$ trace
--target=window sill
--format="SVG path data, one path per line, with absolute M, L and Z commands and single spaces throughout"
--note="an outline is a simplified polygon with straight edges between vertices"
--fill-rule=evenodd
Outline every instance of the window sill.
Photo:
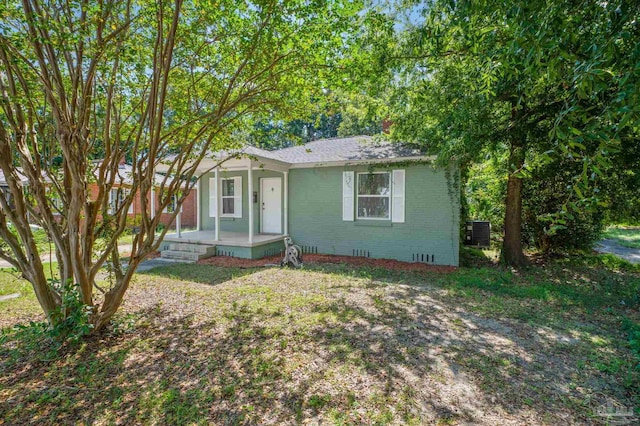
M 355 225 L 357 226 L 374 227 L 392 227 L 392 222 L 389 220 L 364 220 L 360 219 L 355 221 Z

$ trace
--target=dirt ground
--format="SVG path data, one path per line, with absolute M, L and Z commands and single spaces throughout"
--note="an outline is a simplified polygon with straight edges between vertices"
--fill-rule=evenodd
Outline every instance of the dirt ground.
M 45 344 L 30 351 L 10 344 L 0 348 L 0 424 L 167 424 L 249 424 L 534 425 L 604 424 L 594 410 L 607 403 L 633 407 L 638 398 L 638 376 L 633 371 L 634 359 L 610 307 L 618 303 L 617 315 L 634 313 L 629 294 L 614 291 L 635 278 L 593 269 L 539 268 L 536 281 L 557 280 L 553 287 L 528 287 L 528 277 L 494 269 L 459 269 L 448 274 L 397 271 L 332 264 L 311 264 L 300 270 L 274 268 L 250 269 L 174 264 L 137 275 L 112 330 L 94 337 L 47 360 Z M 598 287 L 609 277 L 613 280 L 607 292 Z M 549 296 L 540 295 L 538 288 L 547 289 Z

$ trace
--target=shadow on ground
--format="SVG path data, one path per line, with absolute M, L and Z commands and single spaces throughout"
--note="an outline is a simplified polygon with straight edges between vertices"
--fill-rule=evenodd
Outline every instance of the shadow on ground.
M 608 401 L 629 405 L 638 399 L 637 378 L 625 370 L 630 351 L 613 346 L 608 330 L 584 320 L 589 339 L 601 339 L 604 350 L 615 352 L 615 357 L 602 358 L 600 352 L 570 325 L 558 327 L 482 313 L 474 309 L 479 300 L 459 292 L 478 290 L 488 299 L 496 295 L 524 299 L 525 294 L 503 295 L 499 286 L 457 280 L 427 275 L 360 270 L 347 267 L 317 267 L 304 271 L 272 269 L 242 270 L 190 266 L 182 268 L 156 269 L 138 277 L 119 323 L 131 323 L 114 332 L 95 337 L 50 363 L 39 361 L 34 353 L 8 356 L 0 363 L 0 416 L 9 424 L 41 423 L 280 424 L 312 423 L 443 424 L 578 424 L 594 421 L 593 408 Z M 568 301 L 583 299 L 583 295 L 562 290 L 558 293 Z M 540 295 L 542 303 L 556 303 Z M 522 311 L 536 308 L 523 303 Z M 620 365 L 606 364 L 614 358 Z

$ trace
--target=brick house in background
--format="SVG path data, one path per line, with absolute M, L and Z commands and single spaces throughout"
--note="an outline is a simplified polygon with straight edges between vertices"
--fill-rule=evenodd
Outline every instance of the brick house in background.
M 118 174 L 108 196 L 110 205 L 116 207 L 119 199 L 124 199 L 127 195 L 127 188 L 131 186 L 132 166 L 122 161 L 118 167 Z M 180 225 L 184 228 L 195 228 L 197 225 L 197 197 L 195 189 L 191 189 L 183 203 L 180 218 Z M 160 224 L 176 229 L 176 220 L 170 220 L 175 207 L 175 201 L 161 212 Z M 128 214 L 133 226 L 135 226 L 136 216 L 140 214 L 142 210 L 141 196 L 138 192 L 129 208 Z M 147 205 L 151 209 L 160 204 L 160 194 L 157 189 L 146 194 Z M 153 178 L 155 186 L 158 189 L 166 176 L 156 173 Z M 89 184 L 89 193 L 93 197 L 98 191 L 99 182 Z M 153 196 L 154 200 L 150 200 Z
M 123 161 L 118 168 L 118 177 L 116 178 L 108 196 L 110 205 L 117 206 L 118 200 L 127 196 L 127 187 L 131 188 L 131 178 L 132 166 L 125 164 Z M 180 216 L 180 224 L 182 228 L 196 228 L 197 224 L 197 197 L 196 190 L 192 189 L 189 193 L 183 204 Z M 130 207 L 128 213 L 130 220 L 131 226 L 135 226 L 136 220 L 136 216 L 141 213 L 142 206 L 140 194 L 137 194 Z M 176 225 L 175 220 L 171 220 L 172 207 L 171 205 L 161 213 L 160 223 L 165 226 L 175 229 Z M 147 194 L 147 204 L 150 208 L 153 206 L 158 206 L 160 202 L 160 195 L 158 189 Z M 4 175 L 0 170 L 0 191 L 4 197 L 10 197 Z M 89 195 L 92 200 L 96 198 L 99 188 L 99 182 L 95 183 L 89 183 Z M 155 174 L 154 179 L 155 186 L 159 187 L 165 176 L 160 174 Z M 28 186 L 28 179 L 20 173 L 18 175 L 24 187 Z M 151 201 L 152 194 L 154 199 L 153 204 Z

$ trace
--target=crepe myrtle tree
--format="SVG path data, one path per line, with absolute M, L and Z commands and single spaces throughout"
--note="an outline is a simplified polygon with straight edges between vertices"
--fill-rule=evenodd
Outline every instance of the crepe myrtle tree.
M 158 247 L 167 229 L 156 235 L 162 210 L 174 202 L 173 219 L 195 181 L 195 170 L 207 153 L 239 147 L 238 135 L 265 113 L 294 119 L 319 89 L 330 86 L 341 70 L 336 58 L 343 58 L 360 4 L 338 0 L 314 1 L 185 1 L 104 0 L 100 1 L 26 0 L 1 2 L 0 7 L 0 166 L 6 182 L 5 196 L 0 198 L 0 257 L 12 264 L 31 284 L 51 327 L 75 314 L 63 303 L 73 291 L 95 331 L 107 325 L 121 304 L 137 265 Z M 48 279 L 31 223 L 45 228 L 55 249 L 60 285 Z M 137 194 L 141 194 L 138 222 L 127 267 L 119 259 L 117 243 L 127 228 L 127 212 Z M 113 204 L 109 193 L 120 184 L 119 163 L 124 156 L 131 162 L 130 185 Z M 112 272 L 108 286 L 98 286 L 95 279 L 106 264 Z M 154 170 L 161 162 L 169 169 L 162 181 L 154 183 Z M 148 196 L 154 184 L 161 197 L 153 212 Z M 90 183 L 97 183 L 97 193 L 90 193 Z

